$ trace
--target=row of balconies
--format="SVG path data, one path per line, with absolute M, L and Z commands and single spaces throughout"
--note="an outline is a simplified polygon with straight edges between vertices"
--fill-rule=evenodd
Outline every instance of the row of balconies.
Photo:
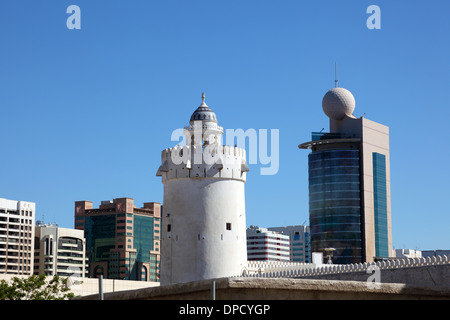
M 6 249 L 11 250 L 23 250 L 23 246 L 15 245 L 7 244 L 9 245 L 4 244 L 0 244 L 0 252 L 2 251 L 6 251 Z M 28 248 L 31 249 L 31 247 Z
M 10 229 L 15 230 L 20 230 L 20 224 L 9 224 L 9 225 L 5 223 L 0 223 L 0 230 L 12 230 Z
M 30 219 L 24 219 L 9 217 L 10 218 L 0 216 L 0 222 L 4 223 L 8 222 L 11 224 L 31 225 L 33 221 Z
M 32 261 L 27 259 L 23 260 L 19 260 L 19 258 L 7 258 L 9 259 L 4 258 L 0 258 L 0 264 L 6 264 L 4 263 L 13 264 L 24 264 L 29 265 L 31 262 Z
M 58 247 L 58 251 L 67 251 L 71 252 L 69 251 L 76 252 L 83 252 L 83 249 L 79 249 L 78 247 L 69 247 L 61 246 L 63 247 Z
M 0 250 L 0 256 L 19 256 L 17 255 L 23 256 L 27 256 L 27 257 L 31 256 L 31 247 L 30 250 L 19 250 L 15 249 L 11 250 L 4 250 L 6 249 Z
M 16 231 L 11 229 L 0 229 L 0 239 L 3 235 L 3 239 L 5 236 L 12 237 L 31 238 L 32 234 L 31 232 Z
M 70 264 L 68 265 L 75 264 L 82 264 L 84 263 L 83 259 L 57 259 L 58 264 Z

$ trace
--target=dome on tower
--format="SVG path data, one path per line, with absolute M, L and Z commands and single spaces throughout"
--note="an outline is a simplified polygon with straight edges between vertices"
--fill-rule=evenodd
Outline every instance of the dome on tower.
M 208 121 L 217 123 L 217 118 L 214 112 L 206 105 L 205 100 L 205 95 L 203 92 L 202 97 L 202 101 L 201 105 L 197 108 L 191 116 L 190 121 L 198 121 L 196 120 L 204 121 Z
M 353 112 L 355 108 L 355 101 L 354 97 L 351 92 L 344 88 L 337 87 L 328 91 L 324 96 L 322 101 L 322 105 L 324 113 L 330 118 L 336 120 L 342 120 L 346 116 L 353 117 Z

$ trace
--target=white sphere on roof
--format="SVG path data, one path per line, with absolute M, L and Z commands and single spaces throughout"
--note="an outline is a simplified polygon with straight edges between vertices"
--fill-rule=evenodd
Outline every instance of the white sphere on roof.
M 344 88 L 337 87 L 328 91 L 323 98 L 322 105 L 324 113 L 330 118 L 336 120 L 342 120 L 346 116 L 353 117 L 352 115 L 355 108 L 355 101 L 354 97 L 351 92 Z

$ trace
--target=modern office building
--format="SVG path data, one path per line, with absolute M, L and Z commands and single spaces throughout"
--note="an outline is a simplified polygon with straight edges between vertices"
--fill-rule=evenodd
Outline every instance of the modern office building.
M 250 226 L 247 230 L 247 253 L 248 261 L 283 261 L 290 262 L 290 247 L 289 236 L 276 231 L 271 231 L 266 228 L 262 228 L 255 226 Z
M 94 209 L 92 201 L 75 201 L 75 228 L 83 230 L 86 238 L 86 250 L 89 262 L 89 277 L 97 277 L 102 274 L 105 279 L 119 279 L 143 281 L 159 281 L 160 241 L 161 209 L 161 204 L 156 202 L 144 203 L 144 208 L 136 208 L 132 198 L 118 198 L 111 201 L 102 201 L 100 207 Z
M 0 198 L 0 273 L 8 274 L 27 275 L 32 275 L 33 271 L 34 243 L 35 207 L 35 203 L 31 202 L 11 200 Z
M 422 256 L 422 251 L 418 250 L 410 249 L 395 249 L 395 257 L 398 258 L 421 258 Z
M 337 87 L 328 91 L 323 98 L 322 107 L 330 122 L 330 132 L 313 132 L 311 141 L 300 144 L 299 148 L 312 150 L 308 156 L 309 184 L 309 203 L 311 238 L 311 252 L 322 251 L 327 248 L 333 248 L 333 263 L 351 263 L 370 262 L 377 258 L 393 256 L 392 247 L 389 140 L 389 127 L 367 119 L 363 116 L 358 118 L 353 115 L 355 100 L 351 92 L 343 88 Z
M 296 225 L 292 226 L 276 227 L 272 227 L 266 228 L 270 231 L 273 231 L 289 236 L 290 256 L 290 262 L 298 262 L 309 263 L 311 262 L 310 245 L 310 235 L 309 226 L 303 225 Z
M 88 269 L 85 251 L 85 245 L 84 230 L 61 228 L 54 224 L 45 224 L 40 222 L 36 222 L 35 233 L 34 268 L 34 275 L 44 274 L 47 276 L 52 276 L 56 275 L 70 277 L 85 277 Z

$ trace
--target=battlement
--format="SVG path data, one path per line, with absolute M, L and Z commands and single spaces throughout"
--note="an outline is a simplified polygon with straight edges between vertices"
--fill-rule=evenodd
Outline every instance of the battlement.
M 199 178 L 220 178 L 241 180 L 245 182 L 246 178 L 246 173 L 249 169 L 246 160 L 246 150 L 238 147 L 226 146 L 212 144 L 204 146 L 177 146 L 173 148 L 164 149 L 161 154 L 161 164 L 156 175 L 162 177 L 163 182 L 170 179 Z

